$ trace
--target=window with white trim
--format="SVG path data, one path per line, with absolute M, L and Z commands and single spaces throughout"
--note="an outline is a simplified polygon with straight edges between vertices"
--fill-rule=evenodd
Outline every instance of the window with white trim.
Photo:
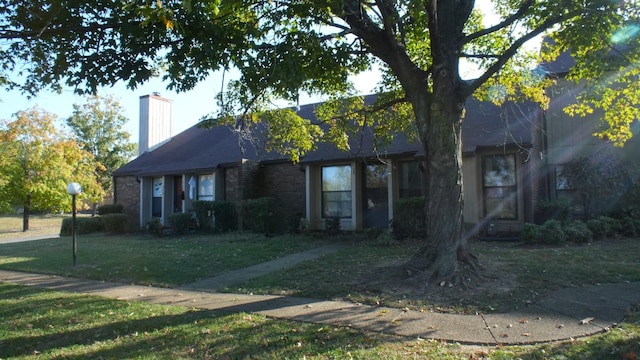
M 333 217 L 347 218 L 352 216 L 352 195 L 351 180 L 352 174 L 350 165 L 342 165 L 338 166 L 330 166 L 322 167 L 322 214 L 324 218 Z
M 493 155 L 483 157 L 483 188 L 485 213 L 489 218 L 496 219 L 517 219 L 518 215 L 517 207 L 516 160 L 515 154 L 507 154 L 503 155 Z
M 207 201 L 213 201 L 214 199 L 213 174 L 202 174 L 197 176 L 197 199 Z

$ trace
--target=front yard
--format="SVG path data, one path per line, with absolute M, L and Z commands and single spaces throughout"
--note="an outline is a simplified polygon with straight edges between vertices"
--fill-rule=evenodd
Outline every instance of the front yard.
M 0 268 L 169 287 L 181 285 L 334 241 L 345 242 L 347 246 L 333 254 L 227 288 L 229 292 L 287 294 L 327 299 L 337 299 L 430 311 L 463 313 L 507 311 L 526 306 L 553 290 L 586 284 L 640 281 L 640 239 L 611 239 L 584 245 L 570 245 L 555 247 L 531 246 L 510 242 L 471 242 L 472 249 L 485 267 L 484 278 L 466 289 L 445 287 L 427 292 L 406 286 L 403 282 L 388 283 L 369 281 L 408 259 L 419 245 L 414 242 L 385 247 L 360 237 L 321 239 L 299 235 L 268 237 L 248 234 L 173 237 L 84 235 L 78 237 L 78 266 L 71 266 L 71 237 L 0 245 Z M 0 284 L 0 323 L 7 325 L 0 327 L 0 358 L 158 358 L 363 359 L 484 359 L 635 359 L 640 352 L 640 322 L 634 313 L 620 326 L 605 334 L 570 342 L 522 347 L 473 347 L 359 332 L 353 329 L 278 321 L 251 314 L 233 314 L 110 300 L 5 284 Z

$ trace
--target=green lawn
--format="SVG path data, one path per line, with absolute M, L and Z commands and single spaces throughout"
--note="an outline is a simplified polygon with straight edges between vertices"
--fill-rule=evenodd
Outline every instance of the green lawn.
M 25 232 L 22 231 L 23 227 L 23 220 L 22 215 L 0 215 L 0 240 L 5 239 L 11 239 L 28 237 L 55 234 L 59 234 L 61 225 L 63 219 L 71 217 L 68 213 L 63 215 L 31 215 L 29 219 L 29 230 Z M 78 215 L 82 217 L 86 215 Z
M 458 313 L 508 311 L 536 301 L 552 290 L 579 285 L 640 280 L 640 241 L 636 239 L 608 240 L 580 246 L 530 247 L 508 242 L 472 242 L 472 250 L 488 270 L 486 279 L 465 292 L 456 287 L 428 293 L 393 287 L 366 286 L 362 280 L 410 257 L 419 245 L 407 243 L 395 246 L 380 246 L 370 241 L 346 237 L 328 240 L 294 235 L 268 237 L 246 234 L 173 237 L 84 235 L 78 237 L 78 266 L 71 266 L 71 239 L 67 237 L 20 243 L 0 244 L 0 268 L 163 286 L 179 285 L 335 241 L 342 241 L 349 245 L 334 254 L 234 286 L 227 291 L 300 295 L 326 299 L 344 299 L 361 302 Z M 278 321 L 251 314 L 235 314 L 112 300 L 5 284 L 0 285 L 0 358 L 77 358 L 244 359 L 437 359 L 635 359 L 640 352 L 640 322 L 635 314 L 608 333 L 577 341 L 521 347 L 471 347 L 421 339 L 410 339 L 362 332 L 351 329 Z
M 426 339 L 411 339 L 374 333 L 367 333 L 349 328 L 274 320 L 259 315 L 243 313 L 233 314 L 173 306 L 162 306 L 139 302 L 120 301 L 84 295 L 66 293 L 0 283 L 0 359 L 7 359 L 297 359 L 533 359 L 635 359 L 634 354 L 640 353 L 640 327 L 636 316 L 605 334 L 564 343 L 506 347 L 474 347 L 443 343 Z
M 23 242 L 0 245 L 0 268 L 87 278 L 101 280 L 171 287 L 194 282 L 201 279 L 215 276 L 227 271 L 238 269 L 322 245 L 325 242 L 306 237 L 283 236 L 271 238 L 253 234 L 203 235 L 194 235 L 182 237 L 166 237 L 160 238 L 147 235 L 131 236 L 107 236 L 99 234 L 77 236 L 77 265 L 72 267 L 72 237 L 65 237 L 29 242 Z

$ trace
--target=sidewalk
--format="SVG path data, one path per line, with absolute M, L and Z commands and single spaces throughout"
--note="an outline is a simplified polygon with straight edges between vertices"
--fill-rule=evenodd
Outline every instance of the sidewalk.
M 0 270 L 0 281 L 57 290 L 101 296 L 120 300 L 137 301 L 233 312 L 252 312 L 274 318 L 322 324 L 349 326 L 368 331 L 390 333 L 414 338 L 418 337 L 472 344 L 524 344 L 573 339 L 603 332 L 619 323 L 640 299 L 640 283 L 625 283 L 564 289 L 551 294 L 545 299 L 524 309 L 510 313 L 500 314 L 456 315 L 414 311 L 341 302 L 292 297 L 215 293 L 215 289 L 221 289 L 242 278 L 242 270 L 219 277 L 205 280 L 176 289 L 168 289 L 37 274 Z M 250 268 L 244 276 L 255 276 L 336 251 L 339 247 L 329 246 L 285 257 Z

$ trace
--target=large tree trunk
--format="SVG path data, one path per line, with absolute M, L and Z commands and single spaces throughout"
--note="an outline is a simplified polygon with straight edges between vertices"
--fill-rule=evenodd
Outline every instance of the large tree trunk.
M 414 110 L 424 126 L 420 126 L 420 134 L 426 159 L 426 165 L 423 177 L 426 191 L 425 218 L 427 232 L 423 246 L 406 265 L 411 271 L 422 273 L 421 278 L 429 282 L 438 282 L 452 279 L 459 271 L 461 265 L 466 264 L 476 267 L 475 257 L 468 252 L 466 239 L 462 236 L 463 224 L 462 136 L 461 131 L 464 99 L 453 95 L 457 91 L 453 90 L 446 96 L 427 96 L 425 101 L 414 102 Z M 445 98 L 449 101 L 438 101 L 438 98 Z
M 379 28 L 377 23 L 371 20 L 358 1 L 345 1 L 345 21 L 350 24 L 356 35 L 366 42 L 371 52 L 389 66 L 404 90 L 407 100 L 412 104 L 418 130 L 426 158 L 425 180 L 426 198 L 425 214 L 427 229 L 424 245 L 406 265 L 407 269 L 414 273 L 417 279 L 431 283 L 453 278 L 465 264 L 476 265 L 475 258 L 468 252 L 466 240 L 462 236 L 462 211 L 463 207 L 462 184 L 462 121 L 466 96 L 465 85 L 459 77 L 459 59 L 464 36 L 464 26 L 473 8 L 474 0 L 434 0 L 424 2 L 425 8 L 429 15 L 429 36 L 432 61 L 428 69 L 422 69 L 408 54 L 405 47 L 391 28 Z
M 462 134 L 462 121 L 464 113 L 466 95 L 463 83 L 459 75 L 459 57 L 463 28 L 473 6 L 473 1 L 432 1 L 427 3 L 427 10 L 430 14 L 429 31 L 432 55 L 431 76 L 427 82 L 426 88 L 417 83 L 404 87 L 413 105 L 419 133 L 426 158 L 426 167 L 424 176 L 426 195 L 425 215 L 427 232 L 424 245 L 406 266 L 421 273 L 420 279 L 433 283 L 453 279 L 466 264 L 476 267 L 476 258 L 469 253 L 466 239 L 462 236 L 463 218 Z

